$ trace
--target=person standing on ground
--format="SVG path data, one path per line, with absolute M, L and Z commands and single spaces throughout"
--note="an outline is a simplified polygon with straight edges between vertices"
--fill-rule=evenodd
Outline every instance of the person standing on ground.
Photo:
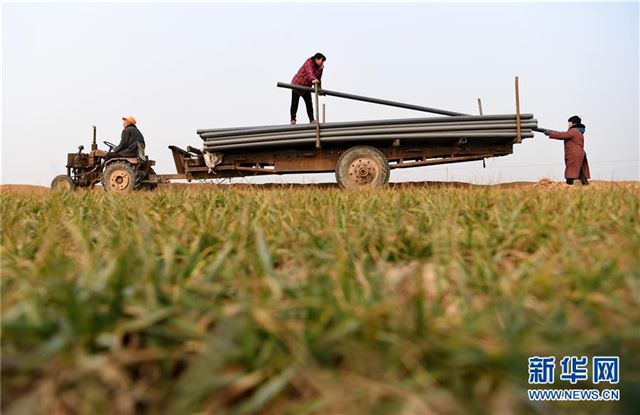
M 123 129 L 120 143 L 107 154 L 105 158 L 108 159 L 122 157 L 137 157 L 139 154 L 144 153 L 145 145 L 144 137 L 143 136 L 136 126 L 136 119 L 132 116 L 122 117 L 123 123 Z
M 322 53 L 317 53 L 305 61 L 291 81 L 292 85 L 296 85 L 310 87 L 317 83 L 319 88 L 326 58 Z M 315 123 L 311 92 L 309 91 L 302 91 L 292 90 L 292 96 L 290 112 L 291 118 L 291 125 L 296 124 L 297 113 L 300 96 L 304 100 L 310 123 Z
M 584 150 L 584 135 L 586 127 L 582 123 L 581 118 L 575 115 L 568 119 L 568 130 L 564 132 L 549 130 L 543 132 L 552 139 L 564 140 L 565 168 L 565 177 L 567 185 L 572 185 L 576 179 L 579 179 L 583 185 L 589 185 L 590 172 L 586 154 Z

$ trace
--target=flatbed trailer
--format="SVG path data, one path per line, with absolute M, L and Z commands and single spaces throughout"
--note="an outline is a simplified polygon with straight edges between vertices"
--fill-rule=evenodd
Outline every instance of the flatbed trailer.
M 343 188 L 354 189 L 383 186 L 387 183 L 391 169 L 426 166 L 482 160 L 488 158 L 505 156 L 513 153 L 513 145 L 533 136 L 532 131 L 537 131 L 537 122 L 532 114 L 520 114 L 517 97 L 515 114 L 484 116 L 472 116 L 455 112 L 332 91 L 315 89 L 316 99 L 316 115 L 319 115 L 317 95 L 328 95 L 440 114 L 447 117 L 403 120 L 388 120 L 387 125 L 382 121 L 347 123 L 320 123 L 316 126 L 282 126 L 223 128 L 197 131 L 205 141 L 203 148 L 170 146 L 177 174 L 157 175 L 158 183 L 166 183 L 172 180 L 183 179 L 188 181 L 272 175 L 335 172 L 337 181 Z M 464 122 L 474 128 L 494 128 L 495 124 L 511 130 L 471 131 L 460 131 L 432 133 L 408 134 L 401 132 L 417 125 L 424 129 L 443 129 L 448 122 L 457 125 Z M 389 132 L 382 135 L 362 136 L 379 124 Z M 307 91 L 311 88 L 279 83 L 280 87 Z M 281 134 L 307 138 L 286 140 Z M 330 136 L 332 131 L 341 137 L 323 138 L 324 134 Z M 313 129 L 316 137 L 312 140 Z
M 320 149 L 288 149 L 265 151 L 244 151 L 228 152 L 223 154 L 221 163 L 211 167 L 207 166 L 204 152 L 195 148 L 182 149 L 176 146 L 170 146 L 176 169 L 176 174 L 158 175 L 158 182 L 165 183 L 171 180 L 198 180 L 232 178 L 269 175 L 336 172 L 339 183 L 345 187 L 353 187 L 340 181 L 341 176 L 337 170 L 338 162 L 344 154 L 350 154 L 360 161 L 356 164 L 367 170 L 358 169 L 358 176 L 369 177 L 372 186 L 379 171 L 386 175 L 386 170 L 482 160 L 488 158 L 504 156 L 513 153 L 513 142 L 494 143 L 489 145 L 484 143 L 470 143 L 462 138 L 450 144 L 435 146 L 417 143 L 406 145 L 397 142 L 388 146 L 373 146 L 367 145 L 324 147 Z M 374 154 L 381 154 L 386 162 L 386 166 L 378 162 Z

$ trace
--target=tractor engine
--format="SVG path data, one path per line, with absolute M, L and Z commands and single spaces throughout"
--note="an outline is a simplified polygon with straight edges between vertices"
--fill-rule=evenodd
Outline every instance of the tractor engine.
M 93 153 L 82 153 L 84 146 L 79 146 L 79 151 L 76 153 L 68 153 L 66 169 L 67 168 L 67 175 L 72 178 L 73 182 L 78 186 L 83 187 L 89 187 L 100 181 L 102 174 L 102 164 L 99 157 L 96 157 Z

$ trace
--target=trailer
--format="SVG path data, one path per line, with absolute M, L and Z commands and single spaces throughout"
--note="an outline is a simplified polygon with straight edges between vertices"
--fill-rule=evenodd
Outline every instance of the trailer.
M 508 155 L 513 152 L 513 145 L 533 136 L 533 131 L 538 131 L 537 121 L 532 114 L 520 114 L 518 98 L 515 114 L 473 116 L 451 111 L 321 89 L 278 83 L 278 87 L 314 93 L 316 98 L 316 121 L 319 117 L 318 96 L 325 95 L 438 114 L 442 117 L 432 117 L 333 123 L 320 122 L 316 124 L 204 129 L 197 131 L 203 141 L 202 148 L 170 146 L 177 174 L 159 176 L 160 183 L 177 179 L 196 180 L 290 174 L 335 172 L 337 182 L 342 188 L 355 189 L 384 186 L 388 182 L 391 169 L 427 166 L 480 160 Z

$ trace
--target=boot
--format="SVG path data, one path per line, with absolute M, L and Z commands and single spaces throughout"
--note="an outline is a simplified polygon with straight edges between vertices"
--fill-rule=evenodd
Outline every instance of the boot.
M 589 184 L 589 182 L 585 174 L 581 172 L 579 178 L 583 186 L 588 186 Z

